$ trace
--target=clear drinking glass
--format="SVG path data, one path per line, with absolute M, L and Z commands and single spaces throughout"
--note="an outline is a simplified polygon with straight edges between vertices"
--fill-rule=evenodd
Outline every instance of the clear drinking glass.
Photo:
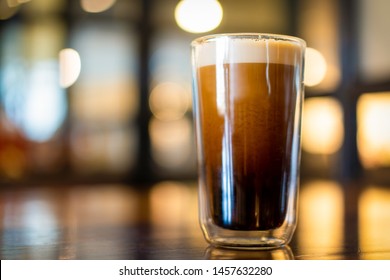
M 199 183 L 199 209 L 200 223 L 206 240 L 212 244 L 227 247 L 267 248 L 285 245 L 291 240 L 297 221 L 297 204 L 300 158 L 300 133 L 303 96 L 303 74 L 305 42 L 299 38 L 281 35 L 244 33 L 211 35 L 199 38 L 192 42 L 193 88 L 194 111 L 198 161 Z

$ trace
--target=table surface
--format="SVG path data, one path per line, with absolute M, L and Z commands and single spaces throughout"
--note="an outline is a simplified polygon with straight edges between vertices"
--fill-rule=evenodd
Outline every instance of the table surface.
M 246 251 L 222 249 L 209 246 L 204 239 L 198 223 L 197 188 L 194 182 L 166 181 L 142 188 L 120 184 L 62 185 L 13 186 L 0 189 L 0 225 L 1 259 L 87 259 L 91 260 L 104 259 L 126 260 L 133 259 L 265 259 L 390 259 L 390 187 L 385 185 L 359 184 L 355 183 L 341 184 L 335 181 L 325 180 L 308 180 L 300 186 L 298 227 L 289 246 L 279 249 Z

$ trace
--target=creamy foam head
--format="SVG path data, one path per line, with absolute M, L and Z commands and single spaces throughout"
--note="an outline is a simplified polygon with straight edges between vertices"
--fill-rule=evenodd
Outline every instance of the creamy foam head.
M 272 35 L 262 37 L 258 35 L 236 36 L 237 37 L 231 36 L 230 37 L 221 35 L 221 36 L 212 37 L 212 36 L 194 41 L 193 45 L 195 49 L 195 53 L 194 53 L 197 63 L 197 67 L 223 63 L 275 63 L 292 65 L 301 64 L 305 42 L 299 39 L 291 39 L 294 37 L 288 37 L 290 39 L 284 40 L 272 37 Z

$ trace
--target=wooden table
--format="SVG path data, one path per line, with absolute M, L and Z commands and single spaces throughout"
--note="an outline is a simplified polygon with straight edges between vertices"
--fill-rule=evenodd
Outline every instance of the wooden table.
M 119 184 L 83 185 L 47 185 L 2 187 L 0 193 L 1 259 L 88 259 L 92 260 L 103 259 L 125 260 L 130 259 L 320 259 L 390 259 L 390 187 L 366 184 L 362 186 L 353 183 L 341 184 L 335 181 L 317 180 L 303 182 L 300 189 L 298 226 L 293 239 L 289 246 L 281 249 L 260 251 L 245 251 L 221 249 L 209 246 L 205 241 L 199 227 L 197 217 L 197 191 L 195 182 L 163 182 L 142 188 Z

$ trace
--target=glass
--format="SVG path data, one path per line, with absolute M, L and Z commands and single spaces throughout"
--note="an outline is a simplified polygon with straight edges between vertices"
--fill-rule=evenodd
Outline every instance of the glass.
M 197 39 L 192 42 L 193 85 L 194 111 L 198 158 L 200 223 L 206 240 L 213 245 L 229 247 L 259 247 L 263 248 L 278 247 L 286 244 L 290 241 L 296 226 L 297 203 L 300 151 L 301 112 L 303 96 L 303 71 L 305 42 L 298 38 L 280 35 L 260 34 L 244 34 L 211 35 Z
M 206 250 L 205 255 L 205 259 L 216 260 L 294 260 L 294 256 L 289 246 L 288 245 L 281 247 L 271 249 L 263 250 L 264 249 L 258 250 L 240 250 L 236 248 L 225 248 L 215 247 L 211 245 Z

